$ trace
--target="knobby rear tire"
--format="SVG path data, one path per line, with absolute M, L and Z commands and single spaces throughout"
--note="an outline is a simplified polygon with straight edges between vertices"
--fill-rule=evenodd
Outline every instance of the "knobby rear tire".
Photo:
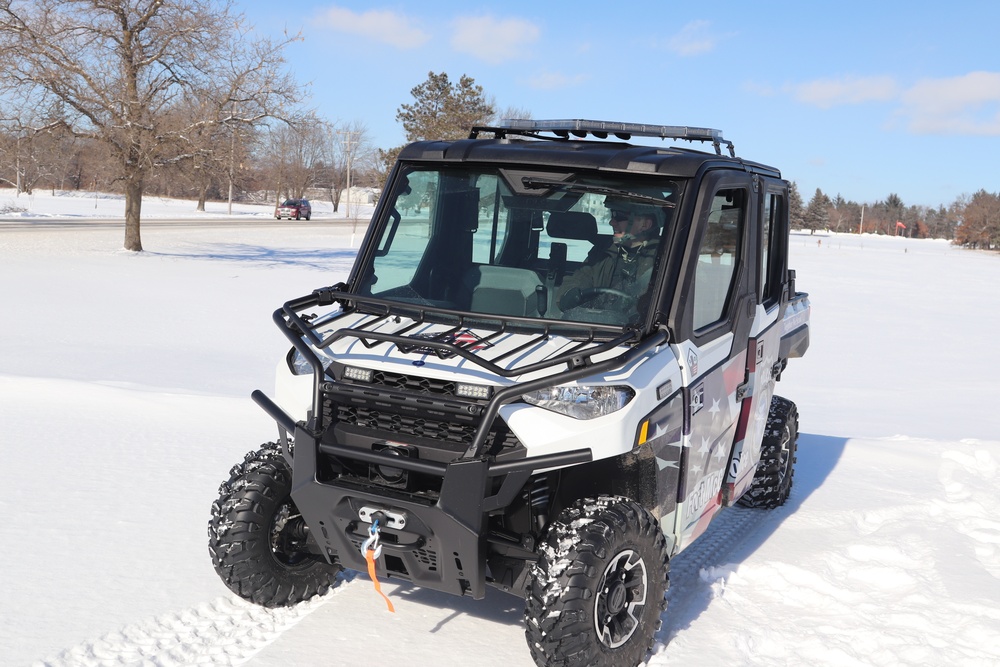
M 794 403 L 782 397 L 774 396 L 772 399 L 761 447 L 761 456 L 750 487 L 737 502 L 741 506 L 752 508 L 773 509 L 783 505 L 791 493 L 797 450 L 798 426 L 798 413 Z

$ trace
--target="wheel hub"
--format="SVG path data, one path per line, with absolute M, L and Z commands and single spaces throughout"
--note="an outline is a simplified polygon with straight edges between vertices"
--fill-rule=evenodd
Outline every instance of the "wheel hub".
M 304 525 L 301 518 L 293 504 L 289 501 L 282 505 L 280 509 L 275 513 L 270 532 L 270 545 L 272 555 L 277 562 L 287 567 L 292 567 L 300 565 L 309 560 L 308 554 L 302 551 L 299 542 L 302 538 Z
M 608 563 L 601 580 L 595 602 L 595 628 L 600 641 L 610 648 L 616 648 L 627 642 L 636 632 L 640 624 L 640 618 L 646 603 L 648 582 L 645 564 L 637 552 L 630 549 L 619 553 Z
M 625 608 L 627 591 L 625 587 L 620 581 L 616 581 L 609 587 L 609 591 L 607 597 L 607 610 L 609 614 L 614 615 L 619 613 Z

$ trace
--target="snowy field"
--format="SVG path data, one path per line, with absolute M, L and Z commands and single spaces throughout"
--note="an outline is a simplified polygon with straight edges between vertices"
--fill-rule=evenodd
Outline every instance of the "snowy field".
M 247 397 L 255 387 L 271 392 L 273 369 L 289 346 L 270 320 L 281 302 L 345 278 L 360 236 L 320 208 L 313 222 L 258 224 L 273 213 L 270 207 L 233 208 L 242 224 L 220 223 L 224 202 L 196 215 L 193 202 L 144 201 L 144 219 L 205 217 L 207 224 L 150 224 L 142 229 L 143 254 L 124 252 L 122 225 L 96 224 L 104 198 L 33 196 L 30 205 L 0 193 L 0 353 L 0 428 L 5 475 L 0 498 L 0 663 L 7 665 L 242 665 L 263 666 L 440 664 L 532 667 L 523 636 L 520 599 L 491 591 L 479 602 L 395 584 L 383 584 L 397 609 L 391 616 L 364 575 L 347 576 L 327 596 L 297 608 L 272 611 L 251 606 L 229 594 L 210 566 L 205 525 L 219 484 L 244 453 L 276 435 L 275 425 Z M 777 392 L 797 402 L 801 417 L 798 465 L 790 502 L 778 511 L 726 510 L 705 535 L 672 562 L 669 604 L 649 665 L 833 665 L 1000 665 L 1000 412 L 997 407 L 1000 256 L 954 249 L 945 242 L 875 237 L 794 235 L 791 262 L 812 302 L 812 344 L 806 358 L 791 361 Z M 51 224 L 53 217 L 75 219 L 69 224 Z
M 12 188 L 0 188 L 0 220 L 31 219 L 38 221 L 54 218 L 65 219 L 124 218 L 125 204 L 123 195 L 78 191 L 61 191 L 37 190 L 31 194 L 16 195 Z M 235 216 L 242 218 L 273 218 L 275 210 L 274 202 L 263 204 L 233 203 L 231 207 L 227 202 L 206 202 L 205 211 L 197 211 L 197 202 L 156 197 L 147 197 L 143 199 L 142 214 L 143 218 L 157 218 L 214 219 Z M 346 202 L 342 200 L 339 212 L 335 213 L 331 202 L 312 199 L 312 219 L 333 220 L 347 216 Z M 355 201 L 351 203 L 350 216 L 371 214 L 373 207 Z

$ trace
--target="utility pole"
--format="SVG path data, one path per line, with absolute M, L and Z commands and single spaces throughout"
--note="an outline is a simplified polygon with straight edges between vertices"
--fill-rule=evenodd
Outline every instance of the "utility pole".
M 351 197 L 351 176 L 353 157 L 352 144 L 353 142 L 352 135 L 356 133 L 349 131 L 336 131 L 340 135 L 345 135 L 346 138 L 342 140 L 345 155 L 346 167 L 346 188 L 345 217 L 350 219 L 351 211 L 350 205 Z
M 229 180 L 227 214 L 231 216 L 232 215 L 232 211 L 234 167 L 235 134 L 233 131 L 231 138 L 231 153 L 229 169 Z
M 20 142 L 21 138 L 19 133 L 16 139 L 16 163 L 15 167 L 16 171 L 16 184 L 15 197 L 19 197 L 22 190 L 21 168 L 20 163 Z
M 227 214 L 231 216 L 232 212 L 233 187 L 234 175 L 235 151 L 235 137 L 236 131 L 235 124 L 230 123 L 231 139 L 231 149 L 229 171 L 229 178 L 228 199 Z M 232 116 L 235 117 L 235 102 L 233 102 Z

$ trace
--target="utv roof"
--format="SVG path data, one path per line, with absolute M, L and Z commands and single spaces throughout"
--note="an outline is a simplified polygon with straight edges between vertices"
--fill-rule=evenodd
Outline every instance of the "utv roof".
M 400 160 L 447 162 L 472 162 L 531 165 L 666 174 L 678 176 L 692 176 L 703 168 L 711 166 L 734 168 L 780 177 L 780 172 L 775 168 L 736 157 L 733 143 L 723 138 L 721 129 L 584 120 L 552 120 L 506 119 L 494 126 L 474 127 L 468 139 L 449 141 L 423 141 L 406 145 L 399 155 Z M 713 143 L 715 151 L 710 153 L 672 145 L 660 146 L 629 143 L 633 137 Z M 722 146 L 728 147 L 729 156 L 722 155 Z M 492 134 L 492 138 L 479 138 L 483 134 Z

